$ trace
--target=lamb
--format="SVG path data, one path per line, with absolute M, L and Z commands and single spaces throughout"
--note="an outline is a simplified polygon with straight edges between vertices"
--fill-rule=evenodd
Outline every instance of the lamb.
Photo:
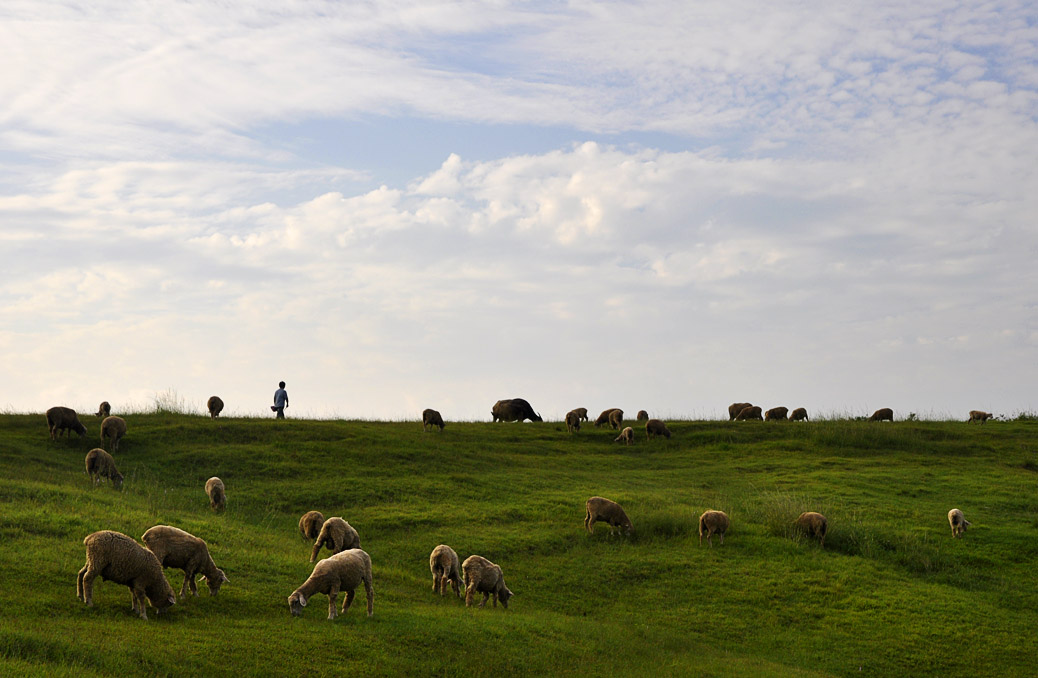
M 85 461 L 86 471 L 95 485 L 99 483 L 101 478 L 106 478 L 112 481 L 114 487 L 118 489 L 122 485 L 124 478 L 122 474 L 118 472 L 114 459 L 111 455 L 102 449 L 96 448 L 91 450 L 86 454 Z
M 891 408 L 881 408 L 876 411 L 869 417 L 868 421 L 881 421 L 886 420 L 893 421 L 893 412 Z
M 205 490 L 210 500 L 211 508 L 215 511 L 221 511 L 225 509 L 226 501 L 225 485 L 219 477 L 214 476 L 208 479 L 205 485 Z
M 565 421 L 567 427 L 567 431 L 571 433 L 579 431 L 581 418 L 575 409 L 566 414 Z
M 108 417 L 111 413 L 111 408 L 110 404 L 106 401 L 102 401 L 99 406 L 99 409 L 95 416 L 100 417 Z
M 346 521 L 340 517 L 331 517 L 324 522 L 313 546 L 310 562 L 315 562 L 322 547 L 326 546 L 336 554 L 347 550 L 360 548 L 360 540 L 358 532 Z
M 730 417 L 729 421 L 735 420 L 740 412 L 745 408 L 752 407 L 752 403 L 732 403 L 728 409 Z
M 762 412 L 762 408 L 758 406 L 750 406 L 741 410 L 736 417 L 736 421 L 755 420 L 763 420 Z
M 46 412 L 46 417 L 50 434 L 50 439 L 55 440 L 63 430 L 67 438 L 69 431 L 74 431 L 78 434 L 80 438 L 84 437 L 87 431 L 86 427 L 80 422 L 75 411 L 70 408 L 59 406 L 50 408 Z
M 766 421 L 787 420 L 788 408 L 784 407 L 775 407 L 766 411 L 764 420 Z
M 315 510 L 311 510 L 304 514 L 299 521 L 299 529 L 301 533 L 306 539 L 313 540 L 317 538 L 324 523 L 325 519 L 322 513 Z
M 173 590 L 164 575 L 162 566 L 154 554 L 126 535 L 115 531 L 103 530 L 88 535 L 83 541 L 86 548 L 86 563 L 77 575 L 77 597 L 88 606 L 94 605 L 92 596 L 94 579 L 99 576 L 105 581 L 112 581 L 130 588 L 132 609 L 142 619 L 147 620 L 145 598 L 159 612 L 175 604 L 176 600 Z
M 422 414 L 423 420 L 423 432 L 426 432 L 430 426 L 438 426 L 441 432 L 442 432 L 445 427 L 442 417 L 438 411 L 431 409 L 425 409 Z
M 671 433 L 663 421 L 654 418 L 647 421 L 645 425 L 647 437 L 650 439 L 657 436 L 663 436 L 669 440 L 671 436 Z
M 572 411 L 578 415 L 582 421 L 589 421 L 588 415 L 587 408 L 579 407 L 581 408 L 576 408 Z
M 610 427 L 615 430 L 619 430 L 622 428 L 624 411 L 618 408 L 613 410 L 609 413 L 608 420 Z
M 610 525 L 613 535 L 617 532 L 616 528 L 622 529 L 626 534 L 630 534 L 632 527 L 632 523 L 620 505 L 612 500 L 597 496 L 592 496 L 586 502 L 586 513 L 584 523 L 586 531 L 593 534 L 593 526 L 596 521 L 603 521 Z
M 125 420 L 120 417 L 114 416 L 108 416 L 102 421 L 100 439 L 101 437 L 102 448 L 104 447 L 106 438 L 111 439 L 112 451 L 118 451 L 119 441 L 125 436 L 127 429 Z
M 596 428 L 597 427 L 604 424 L 608 424 L 610 415 L 614 410 L 618 410 L 620 408 L 608 408 L 601 413 L 593 424 Z
M 484 557 L 477 555 L 471 555 L 463 562 L 462 567 L 466 591 L 466 607 L 471 606 L 475 593 L 483 593 L 483 598 L 479 605 L 480 609 L 484 606 L 488 598 L 492 597 L 494 608 L 499 600 L 503 607 L 507 610 L 509 598 L 514 594 L 505 585 L 501 568 Z
M 816 512 L 803 512 L 797 519 L 795 525 L 802 533 L 811 538 L 818 538 L 820 542 L 820 546 L 824 548 L 824 542 L 827 531 L 827 520 L 825 516 Z
M 953 508 L 948 513 L 948 518 L 954 538 L 959 538 L 967 529 L 972 524 L 965 519 L 962 511 L 957 508 Z
M 647 421 L 649 418 L 647 411 L 643 410 L 639 410 L 636 416 L 636 421 Z
M 317 563 L 314 567 L 311 576 L 288 597 L 288 605 L 293 616 L 300 616 L 308 601 L 314 594 L 321 593 L 329 596 L 329 621 L 336 618 L 336 599 L 340 589 L 347 592 L 340 611 L 344 615 L 351 605 L 355 596 L 356 588 L 363 582 L 367 599 L 367 616 L 372 618 L 374 593 L 372 582 L 372 572 L 370 556 L 364 551 L 359 549 L 350 549 L 338 553 Z
M 986 420 L 992 418 L 994 414 L 986 412 L 975 410 L 971 410 L 969 413 L 969 419 L 967 423 L 973 423 L 975 420 L 981 424 L 985 424 Z
M 790 421 L 809 421 L 808 414 L 805 408 L 801 407 L 793 410 L 789 417 Z
M 623 441 L 627 445 L 632 444 L 634 436 L 633 432 L 633 428 L 628 426 L 623 429 L 617 438 L 614 439 L 614 442 L 619 442 Z
M 448 545 L 440 544 L 434 548 L 430 555 L 429 562 L 430 569 L 433 579 L 433 591 L 438 593 L 442 596 L 446 594 L 448 582 L 457 597 L 461 597 L 461 590 L 464 586 L 462 578 L 459 558 L 456 552 Z
M 207 402 L 207 409 L 212 419 L 215 419 L 222 411 L 224 407 L 224 403 L 220 397 L 214 395 L 209 398 Z
M 184 580 L 180 593 L 181 598 L 186 598 L 188 587 L 194 596 L 198 596 L 195 578 L 200 573 L 205 579 L 211 596 L 217 595 L 222 584 L 229 581 L 224 572 L 215 565 L 205 541 L 181 529 L 165 525 L 158 525 L 150 528 L 143 534 L 142 540 L 164 568 L 174 568 L 184 570 Z
M 729 518 L 723 511 L 713 510 L 707 510 L 700 516 L 699 523 L 699 541 L 701 546 L 704 534 L 706 535 L 708 543 L 712 548 L 711 535 L 716 534 L 720 534 L 720 543 L 723 544 L 724 538 L 730 523 Z

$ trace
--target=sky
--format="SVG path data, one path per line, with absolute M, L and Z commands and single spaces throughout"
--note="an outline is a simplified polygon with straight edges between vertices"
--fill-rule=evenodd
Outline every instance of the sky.
M 315 1 L 180 2 L 7 0 L 0 10 L 0 412 L 40 412 L 59 403 L 90 414 L 106 399 L 115 413 L 147 410 L 164 401 L 201 413 L 210 394 L 224 398 L 227 416 L 267 416 L 278 380 L 287 381 L 290 417 L 416 420 L 428 406 L 452 420 L 488 420 L 495 400 L 523 396 L 547 419 L 561 419 L 570 408 L 620 408 L 672 419 L 721 418 L 731 402 L 806 408 L 817 416 L 857 416 L 890 406 L 897 417 L 962 418 L 973 408 L 1008 415 L 1038 410 L 1038 16 L 1033 2 L 742 1 L 556 2 Z

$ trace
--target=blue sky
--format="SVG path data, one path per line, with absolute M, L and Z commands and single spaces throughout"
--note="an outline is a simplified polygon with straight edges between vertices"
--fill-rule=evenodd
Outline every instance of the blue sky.
M 102 398 L 123 409 L 143 408 L 171 389 L 200 412 L 208 395 L 221 395 L 230 414 L 262 414 L 278 380 L 286 380 L 296 416 L 409 418 L 432 406 L 449 419 L 483 419 L 496 399 L 524 396 L 547 417 L 560 417 L 571 407 L 645 409 L 664 417 L 714 417 L 735 400 L 835 414 L 863 414 L 887 405 L 900 413 L 961 417 L 974 408 L 1008 414 L 1036 409 L 1038 201 L 1038 19 L 1029 2 L 960 3 L 684 2 L 455 3 L 401 2 L 174 3 L 98 2 L 88 7 L 14 0 L 0 15 L 0 115 L 0 369 L 9 388 L 0 409 L 37 412 L 60 403 L 90 412 Z

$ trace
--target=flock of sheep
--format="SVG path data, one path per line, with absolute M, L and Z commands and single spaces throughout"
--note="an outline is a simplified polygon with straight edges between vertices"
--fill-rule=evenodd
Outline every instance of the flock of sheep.
M 142 535 L 143 546 L 127 535 L 108 530 L 97 531 L 85 537 L 86 561 L 77 578 L 77 597 L 88 606 L 92 606 L 92 586 L 97 576 L 129 587 L 132 611 L 146 621 L 146 602 L 160 612 L 176 603 L 176 597 L 164 573 L 164 568 L 182 569 L 185 574 L 179 597 L 186 598 L 188 590 L 197 597 L 196 576 L 203 576 L 211 595 L 216 595 L 228 576 L 214 564 L 205 541 L 174 526 L 154 525 Z M 316 563 L 309 578 L 287 597 L 291 614 L 299 616 L 315 593 L 329 596 L 329 621 L 335 618 L 338 592 L 346 591 L 340 612 L 347 612 L 360 585 L 365 587 L 368 617 L 372 616 L 374 595 L 370 556 L 360 548 L 359 532 L 341 517 L 326 518 L 318 511 L 309 511 L 300 518 L 299 531 L 305 538 L 314 540 L 309 562 Z M 512 593 L 505 584 L 501 567 L 481 556 L 473 554 L 460 563 L 458 555 L 449 545 L 439 544 L 430 553 L 429 565 L 433 580 L 433 591 L 445 596 L 448 586 L 470 606 L 478 593 L 483 595 L 480 608 L 490 599 L 506 608 Z M 112 455 L 104 449 L 107 440 L 114 452 L 127 430 L 125 419 L 111 415 L 110 404 L 102 401 L 96 416 L 102 417 L 101 448 L 90 449 L 85 458 L 86 471 L 94 484 L 108 478 L 117 489 L 124 482 Z M 614 532 L 631 533 L 632 523 L 621 505 L 609 499 L 593 496 L 585 502 L 584 530 L 593 534 L 595 522 L 606 522 Z M 750 403 L 733 403 L 728 409 L 731 420 L 808 421 L 806 409 L 778 407 L 763 411 Z M 73 409 L 53 406 L 46 414 L 51 440 L 74 431 L 82 438 L 87 432 Z M 525 399 L 499 400 L 491 410 L 495 422 L 543 421 Z M 731 521 L 722 510 L 704 510 L 698 521 L 700 546 L 705 535 L 708 545 L 715 534 L 722 545 Z M 819 512 L 803 512 L 795 522 L 795 528 L 824 547 L 829 520 Z M 621 433 L 615 440 L 630 445 L 634 436 L 632 426 L 623 427 L 623 409 L 609 407 L 595 419 L 593 426 L 608 425 Z M 209 477 L 204 488 L 214 512 L 226 507 L 226 489 L 220 477 Z M 641 409 L 636 421 L 645 421 L 646 437 L 672 437 L 665 424 Z M 947 513 L 953 536 L 959 538 L 971 524 L 957 507 Z M 568 411 L 564 420 L 570 433 L 579 431 L 581 422 L 590 421 L 585 407 Z M 434 426 L 443 431 L 445 424 L 439 412 L 428 408 L 422 412 L 423 432 Z M 206 402 L 211 418 L 217 418 L 225 404 L 215 395 Z M 894 420 L 891 408 L 882 408 L 869 417 L 870 421 Z M 992 414 L 973 409 L 968 422 L 984 423 Z M 329 558 L 317 560 L 322 547 L 333 551 Z

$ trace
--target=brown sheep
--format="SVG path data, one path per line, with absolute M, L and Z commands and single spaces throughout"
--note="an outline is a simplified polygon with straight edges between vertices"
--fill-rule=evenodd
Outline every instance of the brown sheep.
M 699 540 L 701 545 L 704 534 L 706 535 L 708 543 L 712 548 L 711 535 L 715 534 L 719 534 L 721 544 L 723 544 L 725 534 L 729 527 L 730 522 L 728 517 L 723 511 L 711 510 L 707 510 L 700 516 L 699 523 Z
M 142 540 L 154 554 L 164 568 L 183 569 L 184 577 L 180 597 L 185 598 L 189 589 L 194 596 L 198 595 L 195 577 L 201 573 L 206 582 L 210 595 L 217 595 L 223 583 L 230 581 L 223 571 L 217 567 L 210 554 L 205 541 L 181 529 L 165 525 L 158 525 L 150 528 L 143 534 Z
M 77 575 L 77 597 L 89 607 L 93 605 L 92 593 L 94 581 L 98 575 L 104 580 L 126 585 L 131 591 L 131 610 L 147 621 L 146 600 L 159 612 L 177 603 L 175 594 L 164 574 L 162 566 L 154 554 L 126 535 L 118 532 L 103 530 L 88 535 L 83 541 L 86 551 L 86 563 Z
M 336 554 L 317 563 L 308 579 L 288 597 L 289 610 L 294 617 L 301 615 L 309 599 L 316 593 L 325 593 L 329 599 L 329 621 L 336 618 L 335 602 L 340 590 L 345 590 L 346 594 L 341 610 L 344 615 L 354 600 L 356 588 L 363 583 L 367 599 L 367 616 L 372 618 L 374 594 L 370 556 L 361 549 L 351 549 Z
M 765 421 L 770 421 L 787 420 L 788 408 L 784 407 L 774 407 L 765 412 Z
M 620 408 L 609 408 L 602 411 L 593 424 L 596 427 L 609 423 L 609 417 L 611 413 Z
M 440 544 L 434 548 L 430 555 L 429 562 L 430 570 L 433 577 L 433 591 L 443 596 L 447 593 L 448 582 L 457 597 L 462 597 L 461 590 L 464 586 L 461 574 L 461 568 L 459 558 L 456 552 L 449 545 Z
M 801 407 L 793 410 L 789 417 L 790 421 L 802 421 L 809 420 L 807 412 L 805 408 Z
M 425 409 L 422 414 L 423 422 L 423 432 L 427 432 L 429 427 L 434 427 L 438 426 L 441 432 L 445 429 L 445 425 L 441 415 L 438 411 L 431 409 Z
M 321 548 L 325 546 L 335 554 L 352 549 L 359 549 L 361 545 L 358 531 L 341 517 L 330 517 L 323 524 L 313 546 L 310 562 L 316 562 Z
M 325 519 L 322 513 L 315 510 L 311 510 L 304 514 L 299 521 L 299 529 L 304 538 L 309 540 L 313 540 L 317 538 L 324 523 Z
M 105 444 L 106 438 L 110 440 L 113 451 L 118 451 L 120 440 L 125 436 L 127 429 L 125 420 L 120 417 L 114 416 L 109 416 L 102 421 L 100 437 L 103 449 Z
M 752 403 L 733 403 L 729 406 L 728 410 L 730 417 L 729 421 L 735 420 L 740 412 L 745 408 L 752 407 Z
M 891 408 L 882 408 L 877 410 L 874 414 L 869 417 L 868 421 L 881 421 L 885 420 L 894 421 L 893 412 Z
M 816 512 L 805 512 L 800 515 L 796 521 L 796 526 L 799 531 L 810 538 L 818 538 L 820 542 L 820 546 L 824 548 L 824 542 L 827 531 L 827 520 L 825 516 Z
M 573 433 L 580 430 L 580 426 L 581 418 L 579 414 L 575 409 L 566 414 L 565 421 L 568 433 Z
M 476 593 L 483 593 L 483 598 L 479 605 L 482 609 L 488 598 L 492 597 L 495 608 L 499 599 L 504 608 L 508 609 L 508 601 L 513 594 L 505 584 L 501 568 L 484 557 L 477 555 L 472 555 L 465 560 L 462 565 L 463 574 L 466 591 L 466 607 L 470 606 Z
M 59 406 L 50 408 L 45 412 L 51 439 L 54 440 L 64 431 L 67 438 L 70 431 L 74 431 L 78 434 L 80 438 L 84 437 L 87 431 L 86 427 L 80 422 L 75 411 L 70 408 Z
M 99 409 L 95 416 L 100 417 L 105 417 L 110 416 L 111 412 L 111 408 L 110 404 L 106 401 L 102 401 L 99 406 Z
M 579 416 L 582 421 L 589 421 L 588 415 L 587 408 L 580 407 L 573 410 Z
M 663 421 L 654 418 L 647 421 L 645 426 L 647 438 L 662 436 L 670 440 L 671 433 Z
M 971 410 L 969 413 L 969 419 L 967 423 L 979 422 L 980 424 L 984 424 L 986 420 L 992 418 L 993 414 L 987 412 L 975 410 Z
M 636 416 L 636 421 L 647 421 L 649 418 L 647 411 L 643 410 L 639 410 Z
M 507 422 L 521 422 L 528 418 L 531 422 L 543 422 L 542 416 L 536 413 L 528 401 L 520 398 L 498 400 L 492 408 L 492 416 L 494 422 L 500 421 Z
M 620 430 L 623 426 L 623 417 L 624 413 L 623 410 L 616 408 L 609 413 L 608 420 L 610 427 L 615 430 Z
M 736 421 L 755 420 L 763 420 L 762 411 L 761 407 L 757 406 L 750 406 L 741 410 L 736 417 Z
M 972 524 L 965 519 L 962 511 L 957 508 L 953 508 L 948 513 L 948 519 L 953 533 L 953 537 L 956 538 L 960 537 L 967 529 Z
M 620 433 L 617 438 L 614 439 L 614 442 L 619 442 L 623 441 L 627 445 L 631 445 L 634 439 L 633 428 L 631 427 L 625 427 Z
M 107 478 L 111 480 L 115 488 L 120 488 L 123 482 L 124 478 L 122 474 L 118 472 L 114 459 L 111 455 L 102 449 L 96 448 L 89 451 L 85 458 L 85 466 L 87 472 L 94 484 L 99 483 L 101 478 Z
M 226 501 L 226 497 L 225 486 L 222 480 L 215 476 L 208 479 L 205 485 L 205 491 L 210 500 L 211 508 L 215 511 L 221 511 L 225 509 Z
M 617 528 L 630 535 L 632 523 L 620 505 L 612 500 L 597 496 L 592 496 L 585 502 L 586 512 L 584 523 L 586 531 L 593 534 L 593 527 L 596 521 L 603 521 L 610 525 L 612 534 L 617 534 Z
M 212 419 L 215 419 L 221 413 L 224 408 L 224 403 L 220 397 L 214 395 L 209 398 L 207 402 L 207 409 Z

